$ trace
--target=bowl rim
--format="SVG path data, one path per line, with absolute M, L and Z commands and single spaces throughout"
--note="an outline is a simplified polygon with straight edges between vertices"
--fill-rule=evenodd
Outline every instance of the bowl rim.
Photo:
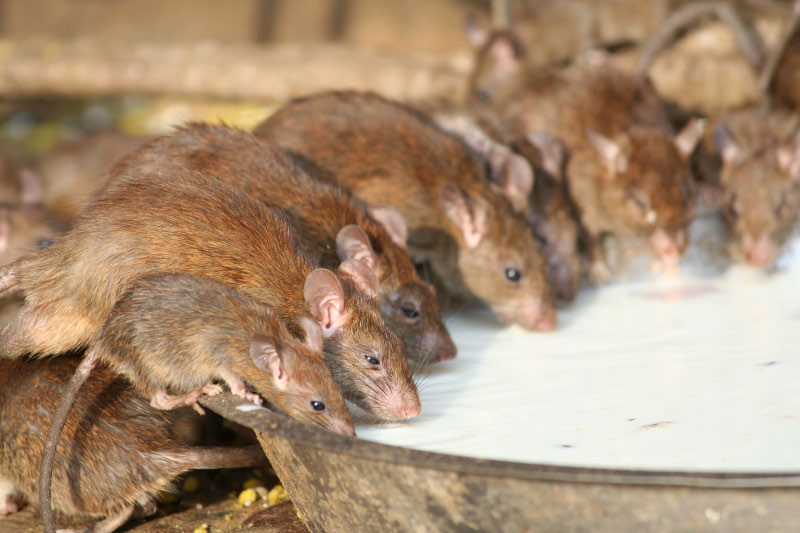
M 455 471 L 473 474 L 534 480 L 579 483 L 732 489 L 771 489 L 800 487 L 800 471 L 772 472 L 734 472 L 647 470 L 586 467 L 509 461 L 427 451 L 381 443 L 332 433 L 320 427 L 294 420 L 283 414 L 267 408 L 260 408 L 226 393 L 216 397 L 201 397 L 200 403 L 222 416 L 262 434 L 287 440 L 294 443 L 323 450 L 330 453 L 357 456 L 362 459 L 443 471 Z

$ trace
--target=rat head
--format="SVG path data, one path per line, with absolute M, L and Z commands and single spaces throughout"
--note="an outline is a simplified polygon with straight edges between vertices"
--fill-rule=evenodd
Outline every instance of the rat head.
M 704 125 L 702 121 L 693 120 L 679 133 L 673 137 L 656 128 L 633 128 L 614 139 L 607 138 L 587 128 L 587 137 L 599 156 L 603 166 L 603 185 L 601 197 L 605 210 L 616 217 L 618 225 L 624 227 L 626 231 L 648 238 L 655 255 L 664 262 L 678 262 L 688 244 L 688 234 L 686 229 L 692 216 L 688 158 L 702 135 Z
M 402 341 L 406 357 L 410 360 L 424 362 L 435 362 L 454 358 L 457 350 L 443 322 L 433 287 L 418 279 L 405 249 L 406 233 L 405 221 L 396 209 L 382 206 L 369 208 L 368 213 L 388 232 L 391 242 L 384 242 L 383 252 L 386 260 L 399 268 L 401 262 L 408 263 L 407 268 L 411 274 L 406 282 L 392 283 L 395 279 L 390 278 L 380 286 L 381 313 L 386 324 Z M 373 249 L 367 236 L 359 226 L 349 225 L 341 229 L 337 236 L 337 254 L 342 261 L 357 259 L 363 262 L 379 279 L 383 278 L 381 269 L 393 267 L 381 265 L 380 259 Z
M 796 133 L 789 139 L 771 143 L 760 142 L 756 149 L 746 150 L 734 136 L 725 124 L 721 123 L 714 130 L 713 139 L 723 162 L 721 177 L 723 192 L 722 207 L 724 216 L 732 232 L 731 254 L 735 259 L 745 261 L 757 268 L 767 268 L 772 266 L 777 258 L 780 247 L 788 237 L 800 214 L 800 133 Z
M 52 241 L 63 229 L 56 219 L 43 208 L 35 206 L 19 205 L 0 205 L 0 264 L 6 264 L 10 263 L 22 255 L 36 248 L 44 248 L 50 245 Z
M 476 49 L 474 69 L 470 77 L 468 99 L 470 103 L 494 107 L 501 107 L 523 88 L 526 57 L 524 46 L 518 36 L 508 29 L 490 31 L 479 26 L 474 19 L 467 19 L 467 33 L 469 41 Z
M 298 341 L 283 326 L 273 327 L 270 336 L 258 333 L 253 336 L 250 346 L 250 353 L 253 363 L 268 376 L 261 377 L 252 384 L 258 389 L 263 379 L 271 379 L 267 389 L 276 392 L 269 397 L 277 407 L 293 418 L 305 422 L 319 425 L 331 431 L 350 436 L 355 436 L 355 430 L 343 397 L 323 359 L 322 352 L 322 332 L 319 325 L 310 317 L 301 316 L 296 319 L 306 335 L 303 342 Z
M 499 318 L 505 323 L 517 323 L 526 329 L 546 331 L 554 329 L 556 325 L 555 311 L 547 276 L 546 266 L 525 220 L 515 214 L 506 198 L 493 193 L 487 188 L 476 187 L 471 195 L 453 182 L 444 182 L 438 197 L 445 217 L 453 227 L 451 233 L 457 241 L 457 265 L 461 283 L 476 297 L 488 304 Z
M 419 415 L 421 408 L 419 397 L 410 373 L 400 340 L 386 327 L 380 314 L 380 303 L 378 295 L 378 281 L 371 269 L 358 259 L 349 259 L 341 263 L 336 274 L 327 269 L 316 269 L 308 275 L 304 289 L 306 305 L 321 326 L 325 343 L 326 362 L 345 397 L 379 417 L 392 420 L 409 418 Z

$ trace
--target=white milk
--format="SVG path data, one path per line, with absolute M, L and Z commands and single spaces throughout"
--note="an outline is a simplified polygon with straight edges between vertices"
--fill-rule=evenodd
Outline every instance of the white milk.
M 794 261 L 800 246 L 795 240 L 779 262 L 785 269 L 770 275 L 741 265 L 710 276 L 696 247 L 687 256 L 698 263 L 684 267 L 682 278 L 629 281 L 582 292 L 575 304 L 560 313 L 559 329 L 553 333 L 529 333 L 517 327 L 499 327 L 488 313 L 476 312 L 448 317 L 448 326 L 459 349 L 457 359 L 437 365 L 425 379 L 421 391 L 423 414 L 410 422 L 384 425 L 357 424 L 360 438 L 429 451 L 513 461 L 615 468 L 720 471 L 800 471 L 800 261 Z

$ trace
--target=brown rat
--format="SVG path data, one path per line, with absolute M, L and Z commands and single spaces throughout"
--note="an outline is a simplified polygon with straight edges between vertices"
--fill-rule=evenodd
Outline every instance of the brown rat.
M 196 400 L 202 390 L 216 380 L 226 383 L 233 394 L 261 405 L 259 395 L 292 417 L 305 422 L 318 424 L 332 431 L 348 435 L 355 435 L 345 403 L 322 357 L 322 331 L 315 320 L 303 316 L 297 319 L 305 334 L 305 342 L 298 341 L 288 330 L 273 309 L 219 283 L 199 277 L 180 274 L 157 274 L 138 279 L 114 306 L 99 336 L 87 354 L 128 379 L 140 394 L 151 399 L 152 407 L 171 409 L 185 405 L 197 406 Z M 221 392 L 220 387 L 212 387 L 212 392 Z M 250 393 L 248 385 L 258 394 Z
M 369 236 L 369 248 L 365 247 L 356 254 L 372 268 L 380 283 L 381 309 L 384 320 L 403 342 L 407 356 L 413 360 L 436 361 L 455 357 L 456 348 L 445 327 L 432 288 L 419 279 L 405 247 L 406 232 L 405 223 L 398 211 L 387 206 L 369 209 L 336 184 L 315 177 L 320 171 L 310 162 L 293 157 L 274 145 L 239 129 L 203 124 L 191 124 L 183 127 L 159 143 L 159 149 L 140 154 L 137 160 L 141 165 L 148 157 L 157 159 L 166 156 L 188 169 L 196 169 L 211 173 L 244 190 L 251 196 L 285 209 L 294 216 L 305 247 L 314 254 L 319 254 L 320 266 L 333 269 L 348 255 L 347 247 L 362 245 L 339 230 L 355 224 Z
M 0 264 L 9 264 L 21 256 L 33 250 L 49 246 L 57 236 L 61 234 L 66 229 L 61 222 L 44 208 L 40 206 L 20 204 L 0 204 Z M 11 320 L 22 304 L 22 300 L 16 295 L 9 295 L 0 301 L 0 328 L 5 327 Z
M 416 416 L 422 408 L 398 338 L 387 329 L 378 311 L 377 280 L 371 270 L 352 257 L 342 262 L 336 273 L 318 267 L 298 242 L 296 229 L 287 215 L 212 176 L 183 168 L 166 157 L 138 164 L 135 153 L 115 167 L 108 184 L 80 216 L 72 229 L 48 248 L 26 256 L 2 270 L 6 289 L 17 287 L 25 297 L 25 306 L 0 338 L 2 355 L 11 358 L 26 354 L 55 354 L 90 345 L 97 337 L 115 302 L 143 275 L 162 272 L 177 272 L 201 276 L 233 287 L 244 294 L 275 309 L 294 334 L 303 335 L 296 322 L 299 316 L 313 316 L 324 329 L 326 361 L 346 396 L 380 417 L 396 419 Z M 141 149 L 158 151 L 162 139 L 156 139 Z
M 444 129 L 460 136 L 475 150 L 484 155 L 493 170 L 488 174 L 501 192 L 508 191 L 507 183 L 532 183 L 533 187 L 524 202 L 524 207 L 514 207 L 517 211 L 525 214 L 548 262 L 550 282 L 558 301 L 571 302 L 577 294 L 583 271 L 580 245 L 582 230 L 577 219 L 576 209 L 569 193 L 566 181 L 563 177 L 565 158 L 564 149 L 560 142 L 544 132 L 536 132 L 517 140 L 494 115 L 485 111 L 478 112 L 473 108 L 460 107 L 436 111 L 433 116 L 437 123 Z M 509 200 L 516 204 L 519 200 L 518 195 L 509 195 Z
M 192 469 L 231 468 L 260 465 L 267 461 L 258 446 L 239 448 L 186 446 L 177 431 L 178 412 L 153 410 L 125 381 L 105 367 L 98 367 L 84 389 L 67 421 L 64 438 L 57 450 L 53 480 L 53 508 L 62 514 L 107 517 L 92 528 L 95 533 L 112 531 L 127 521 L 137 507 L 147 515 L 156 511 L 154 496 L 159 492 L 172 489 L 177 476 Z M 39 466 L 52 411 L 79 362 L 73 356 L 55 359 L 26 361 L 0 360 L 0 514 L 17 510 L 27 501 L 36 501 Z
M 703 133 L 703 122 L 693 120 L 678 134 L 674 135 L 667 115 L 651 84 L 644 80 L 618 70 L 600 60 L 577 62 L 568 68 L 534 70 L 515 72 L 514 93 L 504 95 L 501 99 L 473 97 L 473 104 L 493 108 L 512 128 L 519 138 L 543 131 L 563 143 L 569 153 L 565 174 L 569 189 L 589 238 L 590 276 L 595 282 L 606 281 L 610 275 L 600 243 L 605 235 L 635 236 L 648 240 L 655 255 L 666 264 L 674 264 L 684 252 L 688 242 L 686 228 L 692 216 L 688 158 Z M 472 94 L 479 94 L 479 88 L 473 87 Z
M 368 205 L 389 204 L 401 211 L 409 227 L 409 249 L 415 261 L 429 261 L 435 273 L 452 292 L 477 298 L 487 303 L 501 320 L 508 323 L 515 322 L 529 329 L 550 330 L 556 326 L 555 311 L 544 262 L 523 219 L 514 214 L 510 201 L 490 189 L 486 176 L 483 161 L 458 139 L 437 127 L 430 118 L 411 108 L 370 93 L 330 92 L 292 101 L 257 128 L 256 133 L 312 160 Z
M 789 236 L 800 218 L 800 118 L 794 113 L 770 109 L 766 105 L 735 112 L 721 119 L 714 128 L 713 139 L 722 161 L 720 176 L 722 212 L 733 234 L 730 250 L 733 259 L 747 262 L 757 268 L 769 268 L 774 264 L 781 246 Z
M 797 30 L 800 19 L 800 2 L 795 2 L 791 14 L 787 19 L 777 46 L 771 51 L 763 67 L 762 62 L 752 51 L 765 48 L 757 34 L 729 7 L 726 16 L 720 16 L 733 31 L 742 50 L 759 72 L 759 87 L 764 93 L 764 103 L 730 112 L 718 118 L 697 160 L 706 181 L 700 185 L 707 191 L 717 188 L 716 195 L 733 237 L 729 247 L 732 258 L 762 269 L 773 266 L 781 246 L 791 232 L 800 214 L 800 137 L 797 132 L 800 122 L 795 114 L 800 97 L 800 86 L 795 67 L 800 61 L 800 41 Z M 655 56 L 678 30 L 697 19 L 704 11 L 720 9 L 717 4 L 709 4 L 705 9 L 689 6 L 676 12 L 650 41 L 640 63 L 640 71 L 646 72 Z

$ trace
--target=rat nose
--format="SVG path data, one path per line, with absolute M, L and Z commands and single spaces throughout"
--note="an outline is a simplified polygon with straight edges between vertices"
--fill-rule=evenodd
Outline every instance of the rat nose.
M 776 254 L 775 246 L 771 242 L 769 238 L 765 235 L 756 240 L 747 234 L 742 237 L 742 248 L 748 263 L 752 266 L 758 268 L 765 268 L 770 264 Z
M 651 235 L 651 244 L 657 256 L 663 260 L 677 262 L 683 254 L 688 242 L 688 238 L 685 230 L 677 231 L 673 237 L 662 229 L 658 229 Z
M 557 327 L 557 319 L 555 309 L 551 306 L 547 306 L 542 304 L 541 300 L 537 298 L 520 304 L 516 308 L 516 322 L 525 329 L 537 331 L 551 331 Z
M 420 346 L 420 356 L 423 358 L 429 357 L 429 360 L 433 362 L 454 359 L 457 353 L 457 349 L 452 340 L 446 332 L 427 331 L 423 336 Z

